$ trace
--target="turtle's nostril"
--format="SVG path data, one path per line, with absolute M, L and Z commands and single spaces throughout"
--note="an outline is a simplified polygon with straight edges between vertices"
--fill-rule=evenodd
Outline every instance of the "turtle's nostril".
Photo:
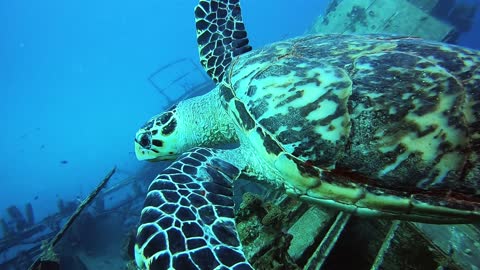
M 144 133 L 141 137 L 139 143 L 142 147 L 147 148 L 150 146 L 150 140 L 148 134 Z

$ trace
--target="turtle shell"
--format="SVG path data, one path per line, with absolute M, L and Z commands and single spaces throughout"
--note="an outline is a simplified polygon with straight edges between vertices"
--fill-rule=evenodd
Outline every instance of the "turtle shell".
M 364 208 L 366 214 L 390 215 L 409 219 L 412 212 L 419 217 L 426 216 L 425 221 L 444 222 L 443 216 L 458 216 L 455 211 L 468 215 L 459 221 L 478 219 L 480 215 L 480 93 L 480 53 L 466 48 L 413 38 L 375 35 L 360 36 L 348 35 L 320 35 L 301 37 L 276 43 L 234 59 L 220 85 L 225 105 L 257 152 L 282 174 L 286 191 L 308 199 L 354 211 Z M 451 210 L 438 214 L 432 213 L 443 207 Z M 421 203 L 425 208 L 416 212 L 411 210 Z

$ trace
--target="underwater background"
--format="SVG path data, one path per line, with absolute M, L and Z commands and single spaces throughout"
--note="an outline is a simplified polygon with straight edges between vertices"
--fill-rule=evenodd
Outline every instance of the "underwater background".
M 1 104 L 0 163 L 2 167 L 0 209 L 31 202 L 37 219 L 41 218 L 55 210 L 58 197 L 67 200 L 85 197 L 112 166 L 117 165 L 119 172 L 115 177 L 119 177 L 138 168 L 139 164 L 133 153 L 133 141 L 136 130 L 150 117 L 161 112 L 167 104 L 147 80 L 148 76 L 160 66 L 181 58 L 189 58 L 198 63 L 193 8 L 198 1 L 143 1 L 139 2 L 119 1 L 52 1 L 42 2 L 27 0 L 0 1 L 0 78 Z M 275 1 L 252 1 L 244 0 L 242 4 L 252 46 L 256 48 L 279 39 L 302 34 L 323 11 L 328 2 L 305 0 L 292 2 L 287 0 Z
M 0 181 L 0 218 L 12 223 L 6 209 L 14 205 L 23 210 L 25 203 L 31 203 L 36 221 L 58 211 L 58 201 L 79 201 L 84 199 L 114 165 L 118 170 L 108 185 L 113 185 L 141 168 L 143 162 L 137 161 L 133 151 L 133 140 L 136 131 L 145 121 L 168 106 L 167 100 L 157 92 L 148 77 L 160 67 L 184 57 L 198 63 L 198 57 L 193 10 L 197 0 L 172 1 L 149 0 L 141 1 L 61 1 L 57 0 L 47 1 L 18 0 L 14 1 L 0 1 L 0 124 L 1 174 Z M 318 16 L 324 13 L 329 1 L 323 0 L 242 0 L 243 16 L 251 46 L 257 48 L 272 42 L 306 33 Z M 456 39 L 456 44 L 480 50 L 480 13 L 476 12 L 469 27 Z M 462 17 L 449 17 L 448 9 L 443 11 L 444 19 L 454 23 Z M 463 0 L 455 2 L 471 4 L 477 0 Z

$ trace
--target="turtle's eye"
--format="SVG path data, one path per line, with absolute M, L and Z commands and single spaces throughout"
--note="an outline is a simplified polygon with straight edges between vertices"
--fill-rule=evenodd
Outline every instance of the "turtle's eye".
M 150 140 L 149 136 L 145 133 L 141 136 L 139 143 L 142 147 L 147 148 L 150 146 Z

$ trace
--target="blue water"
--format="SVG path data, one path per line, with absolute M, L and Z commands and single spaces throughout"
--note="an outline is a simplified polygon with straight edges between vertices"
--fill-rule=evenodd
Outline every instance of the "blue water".
M 13 1 L 0 1 L 0 117 L 1 121 L 0 144 L 1 183 L 0 194 L 0 217 L 6 217 L 5 207 L 16 204 L 22 211 L 26 202 L 32 202 L 37 220 L 56 210 L 57 199 L 70 200 L 86 197 L 112 166 L 117 165 L 120 171 L 111 181 L 112 185 L 140 165 L 133 155 L 133 139 L 136 131 L 147 119 L 160 111 L 166 104 L 146 78 L 160 66 L 179 58 L 188 57 L 197 62 L 197 52 L 193 13 L 197 0 L 177 1 L 92 1 L 48 1 L 17 0 Z M 243 4 L 245 20 L 253 47 L 288 37 L 303 34 L 314 18 L 324 10 L 327 1 L 304 0 L 293 3 L 287 0 L 261 1 L 245 0 Z
M 85 197 L 112 166 L 117 165 L 120 171 L 112 180 L 112 184 L 140 166 L 133 153 L 133 137 L 137 129 L 151 116 L 159 112 L 166 104 L 146 78 L 160 66 L 180 58 L 186 57 L 197 61 L 197 51 L 193 15 L 196 0 L 172 1 L 92 1 L 48 1 L 17 0 L 13 1 L 0 1 L 0 124 L 1 173 L 0 217 L 6 217 L 4 209 L 11 205 L 18 205 L 21 210 L 26 202 L 32 202 L 37 220 L 55 210 L 58 197 L 67 200 Z M 244 18 L 252 45 L 256 47 L 284 38 L 302 34 L 325 8 L 327 1 L 313 1 L 267 0 L 263 1 L 243 0 Z M 478 13 L 471 31 L 460 38 L 458 43 L 470 47 L 480 49 L 480 18 Z
M 480 12 L 478 11 L 477 11 L 474 18 L 471 30 L 467 32 L 462 34 L 458 40 L 457 44 L 479 50 L 480 48 Z

